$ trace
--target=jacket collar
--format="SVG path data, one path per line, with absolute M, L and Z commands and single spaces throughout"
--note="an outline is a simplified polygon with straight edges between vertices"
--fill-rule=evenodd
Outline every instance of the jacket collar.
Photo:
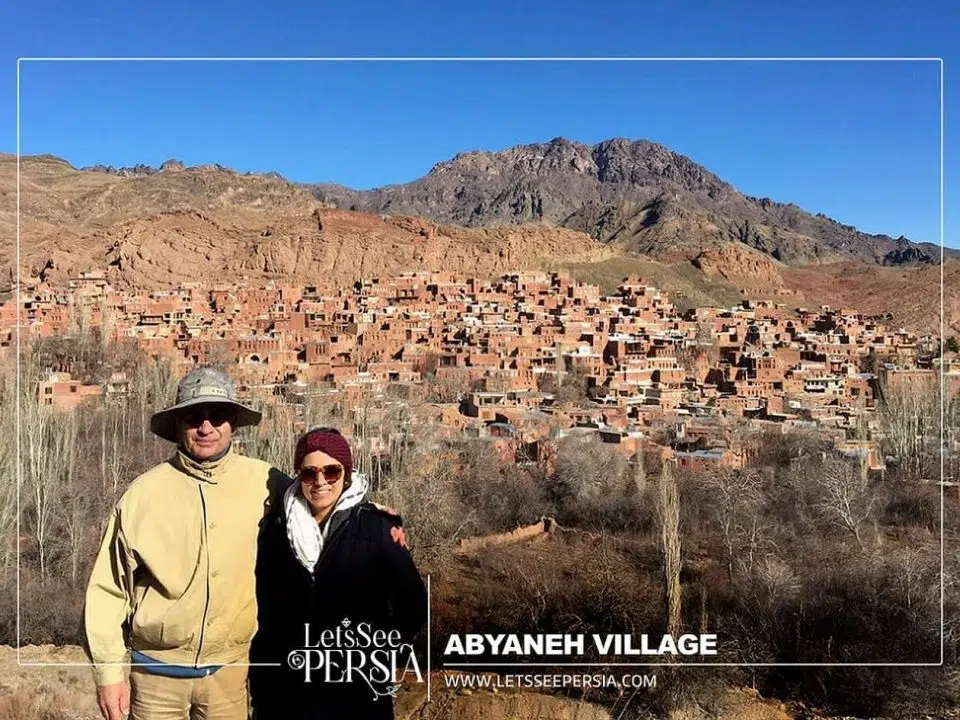
M 183 449 L 178 447 L 175 455 L 170 462 L 176 468 L 189 476 L 201 481 L 216 484 L 223 475 L 234 459 L 235 454 L 231 443 L 224 455 L 216 459 L 201 461 L 196 460 L 189 456 Z

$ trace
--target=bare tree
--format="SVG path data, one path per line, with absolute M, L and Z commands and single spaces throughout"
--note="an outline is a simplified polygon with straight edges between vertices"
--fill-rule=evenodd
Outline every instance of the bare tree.
M 647 476 L 643 451 L 641 449 L 636 452 L 633 468 L 633 480 L 636 493 L 641 496 L 645 491 L 647 484 Z
M 713 497 L 714 501 L 711 510 L 720 527 L 725 547 L 729 582 L 734 583 L 734 564 L 741 547 L 753 548 L 759 538 L 759 511 L 763 503 L 761 475 L 754 470 L 738 470 L 722 468 L 706 475 L 705 485 Z M 751 551 L 744 565 L 753 566 L 753 552 Z
M 853 534 L 859 546 L 863 549 L 862 526 L 870 517 L 877 503 L 877 496 L 870 484 L 868 475 L 862 467 L 846 461 L 829 459 L 823 463 L 820 469 L 818 482 L 821 498 L 819 505 L 820 510 Z
M 377 500 L 397 510 L 404 519 L 404 524 L 410 543 L 418 558 L 435 568 L 443 566 L 450 558 L 458 540 L 475 533 L 478 528 L 478 506 L 462 502 L 460 485 L 463 478 L 460 464 L 462 455 L 455 447 L 447 446 L 440 441 L 434 427 L 428 425 L 418 430 L 418 444 L 408 451 L 402 472 L 392 472 L 380 492 L 376 493 Z
M 32 391 L 34 385 L 28 382 L 28 397 L 21 399 L 21 422 L 26 454 L 24 466 L 24 484 L 29 500 L 27 519 L 39 556 L 40 579 L 45 582 L 47 575 L 47 550 L 52 528 L 55 503 L 66 475 L 71 472 L 76 445 L 77 428 L 76 413 L 72 411 L 60 411 L 38 403 Z
M 892 455 L 902 468 L 921 477 L 927 472 L 940 441 L 940 388 L 936 376 L 922 381 L 906 381 L 893 384 L 884 381 L 879 386 L 880 394 L 879 413 L 883 434 L 883 446 L 888 455 Z
M 54 511 L 56 524 L 59 531 L 57 540 L 65 546 L 71 583 L 75 588 L 79 579 L 79 571 L 81 555 L 84 549 L 84 541 L 90 526 L 88 508 L 91 498 L 80 470 L 80 453 L 78 433 L 76 428 L 72 434 L 72 440 L 65 443 L 65 455 L 59 459 L 62 466 L 62 484 Z M 79 410 L 72 412 L 74 422 L 79 426 Z
M 664 462 L 659 482 L 658 511 L 661 527 L 661 539 L 662 545 L 668 634 L 679 635 L 681 628 L 682 593 L 680 577 L 682 564 L 681 553 L 680 520 L 680 508 L 678 484 L 670 462 Z
M 155 411 L 164 407 L 174 399 L 179 379 L 176 374 L 173 364 L 168 358 L 160 357 L 151 359 L 149 366 L 150 370 L 149 375 L 150 390 L 149 395 L 151 409 Z M 153 436 L 154 459 L 159 459 L 165 451 L 158 438 Z M 143 427 L 147 426 L 145 421 Z
M 104 409 L 102 423 L 106 433 L 105 441 L 110 445 L 103 452 L 109 456 L 106 466 L 107 473 L 112 487 L 113 497 L 117 496 L 119 490 L 120 482 L 127 477 L 128 471 L 129 458 L 124 433 L 126 414 L 126 405 L 115 406 Z
M 626 462 L 623 456 L 613 451 L 595 436 L 569 436 L 560 441 L 557 454 L 555 480 L 560 493 L 576 504 L 590 503 L 609 495 L 617 489 L 624 475 Z
M 293 406 L 270 404 L 255 401 L 251 403 L 264 414 L 258 426 L 241 429 L 238 433 L 238 443 L 243 449 L 246 455 L 260 459 L 279 469 L 288 469 L 291 473 L 295 446 L 299 435 L 297 414 Z
M 9 411 L 0 413 L 0 543 L 2 543 L 2 555 L 0 555 L 0 568 L 6 580 L 13 556 L 16 521 L 16 497 L 17 491 L 15 413 Z M 9 408 L 17 401 L 14 374 L 9 366 L 5 365 L 0 372 L 0 407 Z

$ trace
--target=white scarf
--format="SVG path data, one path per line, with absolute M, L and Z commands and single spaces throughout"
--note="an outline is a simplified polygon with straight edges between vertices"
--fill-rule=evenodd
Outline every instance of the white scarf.
M 287 489 L 284 495 L 284 511 L 286 519 L 288 540 L 293 551 L 298 560 L 308 571 L 312 573 L 320 556 L 331 520 L 335 513 L 354 507 L 364 501 L 368 487 L 366 475 L 353 471 L 351 484 L 344 491 L 324 523 L 322 529 L 313 515 L 309 504 L 302 494 L 300 482 L 294 481 Z

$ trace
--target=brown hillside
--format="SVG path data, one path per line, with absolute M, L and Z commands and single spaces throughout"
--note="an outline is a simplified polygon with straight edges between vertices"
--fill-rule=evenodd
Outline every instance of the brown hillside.
M 224 169 L 173 168 L 151 174 L 128 177 L 100 172 L 80 171 L 55 158 L 24 158 L 21 183 L 21 276 L 56 281 L 84 269 L 107 269 L 110 280 L 121 287 L 165 287 L 185 280 L 208 281 L 238 278 L 345 283 L 367 276 L 411 270 L 455 270 L 484 275 L 514 269 L 555 267 L 561 261 L 587 262 L 612 256 L 616 253 L 581 233 L 564 229 L 505 228 L 475 229 L 435 225 L 413 218 L 368 215 L 328 208 L 307 193 L 279 178 L 238 174 Z M 15 205 L 5 202 L 0 219 L 7 265 L 1 269 L 4 277 L 12 281 L 15 231 Z M 0 158 L 0 185 L 4 201 L 15 194 L 15 161 L 9 156 Z
M 183 281 L 204 281 L 281 279 L 301 283 L 342 285 L 361 278 L 412 270 L 454 270 L 481 275 L 521 269 L 567 269 L 579 278 L 611 289 L 626 275 L 640 275 L 671 293 L 683 305 L 730 305 L 744 298 L 771 299 L 793 306 L 828 304 L 854 308 L 874 314 L 892 312 L 894 324 L 923 331 L 935 330 L 939 323 L 939 266 L 888 266 L 854 261 L 797 267 L 785 265 L 771 257 L 770 251 L 733 240 L 706 244 L 692 254 L 684 238 L 691 223 L 708 230 L 709 219 L 688 209 L 659 209 L 657 260 L 641 251 L 653 250 L 628 243 L 604 243 L 579 230 L 537 223 L 476 227 L 437 224 L 416 217 L 367 214 L 334 208 L 277 175 L 240 174 L 217 166 L 190 168 L 167 162 L 161 170 L 125 173 L 78 170 L 56 157 L 41 156 L 22 159 L 21 188 L 21 276 L 59 281 L 82 269 L 104 269 L 117 287 L 168 287 Z M 15 275 L 16 165 L 14 156 L 0 155 L 0 291 L 9 289 Z M 944 268 L 947 281 L 947 326 L 960 334 L 960 295 L 955 291 L 960 265 L 950 260 Z M 668 228 L 675 241 L 665 242 Z
M 789 268 L 782 272 L 785 285 L 807 300 L 809 304 L 828 304 L 834 307 L 852 307 L 869 314 L 892 314 L 891 324 L 924 333 L 940 334 L 940 303 L 941 267 L 907 268 L 885 268 L 850 262 L 846 262 L 810 268 Z M 948 261 L 943 267 L 945 336 L 960 335 L 960 262 Z

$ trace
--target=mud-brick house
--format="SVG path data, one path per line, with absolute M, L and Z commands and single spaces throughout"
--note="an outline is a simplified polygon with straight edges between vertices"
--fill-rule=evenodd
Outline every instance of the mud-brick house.
M 499 367 L 499 359 L 497 355 L 493 353 L 488 353 L 476 350 L 473 350 L 467 354 L 466 362 L 466 366 L 479 369 L 493 370 Z
M 484 385 L 485 389 L 493 391 L 535 391 L 537 387 L 537 376 L 531 368 L 502 368 L 488 371 L 484 379 Z
M 911 389 L 920 390 L 929 387 L 938 380 L 938 373 L 931 369 L 924 369 L 897 367 L 882 367 L 879 374 L 881 386 L 892 389 Z
M 875 376 L 868 373 L 852 373 L 845 376 L 844 391 L 844 395 L 846 400 L 855 406 L 860 407 L 872 407 L 875 400 Z
M 716 406 L 723 411 L 726 415 L 734 417 L 741 417 L 747 412 L 759 412 L 765 407 L 766 399 L 761 396 L 747 396 L 731 394 L 729 395 L 720 395 L 716 400 Z
M 745 459 L 743 453 L 735 450 L 725 449 L 708 449 L 710 450 L 674 451 L 673 459 L 678 467 L 693 470 L 704 470 L 714 468 L 720 468 L 739 469 L 745 467 Z
M 294 332 L 301 332 L 307 330 L 307 317 L 305 313 L 297 312 L 291 312 L 282 317 L 279 317 L 272 321 L 272 327 L 276 332 L 284 334 Z
M 262 336 L 258 337 L 241 337 L 236 340 L 235 349 L 239 363 L 246 363 L 257 364 L 262 363 L 266 364 L 283 351 L 281 337 Z
M 607 447 L 628 458 L 633 457 L 644 448 L 647 442 L 642 432 L 638 430 L 609 426 L 601 426 L 597 431 L 597 437 Z
M 647 338 L 633 337 L 618 334 L 609 338 L 602 354 L 605 362 L 616 365 L 631 360 L 645 358 L 650 346 Z
M 460 412 L 460 405 L 456 403 L 427 403 L 414 410 L 417 414 L 416 420 L 418 425 L 434 423 L 440 427 L 441 434 L 453 437 L 464 431 L 467 426 L 471 424 L 471 420 Z
M 25 308 L 21 306 L 18 314 L 18 307 L 15 298 L 7 301 L 0 303 L 0 328 L 5 329 L 15 329 L 18 322 L 18 315 L 21 324 L 26 324 L 27 320 L 27 314 Z
M 612 387 L 629 386 L 644 386 L 653 384 L 656 370 L 652 368 L 642 359 L 628 360 L 609 370 L 607 376 L 607 384 Z
M 878 472 L 886 469 L 882 452 L 876 440 L 837 439 L 834 445 L 834 452 L 844 458 L 860 463 L 865 462 L 869 471 Z
M 333 377 L 332 364 L 328 361 L 309 363 L 300 363 L 299 374 L 300 379 L 305 382 L 333 382 Z
M 182 354 L 178 350 L 175 340 L 172 336 L 164 334 L 158 334 L 150 332 L 142 334 L 138 333 L 134 335 L 138 347 L 144 354 L 155 357 L 175 357 Z
M 960 363 L 956 359 L 944 360 L 939 358 L 934 360 L 934 366 L 933 371 L 939 376 L 942 371 L 945 387 L 945 391 L 949 397 L 954 397 L 960 394 Z M 945 366 L 941 369 L 941 364 L 945 362 Z
M 61 410 L 72 410 L 87 401 L 94 401 L 102 395 L 102 388 L 98 385 L 88 385 L 72 378 L 69 373 L 50 373 L 46 379 L 38 383 L 38 403 Z
M 658 368 L 653 371 L 652 378 L 654 382 L 664 388 L 679 388 L 685 385 L 687 376 L 686 371 L 682 366 L 675 364 L 675 360 L 672 366 Z
M 484 423 L 496 422 L 497 412 L 511 406 L 508 400 L 508 393 L 504 391 L 495 392 L 491 391 L 479 391 L 468 394 L 462 406 L 462 411 L 465 416 L 475 418 Z
M 596 304 L 600 299 L 600 291 L 598 286 L 578 282 L 575 284 L 567 287 L 566 298 L 572 301 L 574 305 Z
M 384 361 L 382 362 L 372 362 L 367 364 L 367 371 L 377 379 L 380 383 L 414 383 L 419 382 L 421 378 L 420 373 L 413 369 L 413 363 L 398 361 Z

